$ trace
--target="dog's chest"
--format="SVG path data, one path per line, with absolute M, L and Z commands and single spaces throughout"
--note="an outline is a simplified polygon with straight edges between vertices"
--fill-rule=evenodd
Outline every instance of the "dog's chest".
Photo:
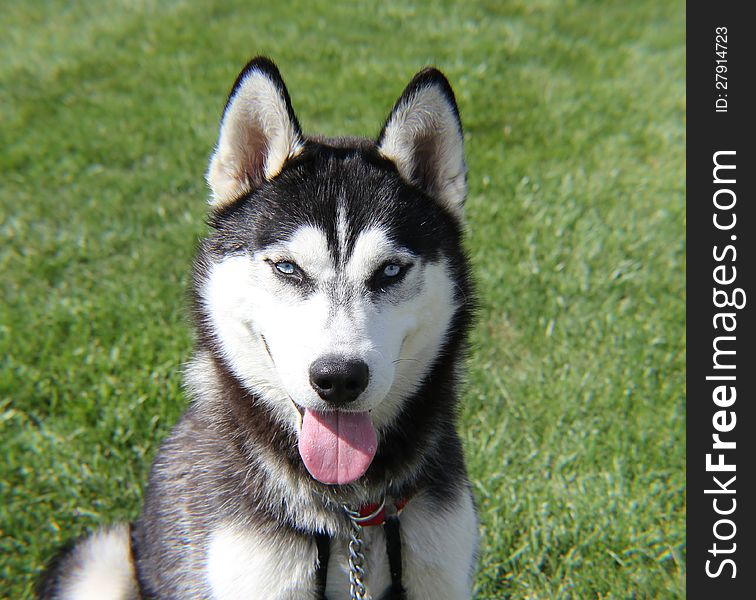
M 215 600 L 248 600 L 253 597 L 269 600 L 313 600 L 317 598 L 317 575 L 318 551 L 315 539 L 299 535 L 282 528 L 269 533 L 263 533 L 252 526 L 243 527 L 226 525 L 217 528 L 211 536 L 207 554 L 206 578 Z M 477 523 L 471 494 L 467 491 L 442 509 L 416 496 L 400 514 L 401 584 L 407 591 L 407 597 L 416 600 L 469 600 L 471 595 L 473 567 L 477 544 Z M 385 533 L 381 526 L 363 527 L 364 580 L 371 598 L 379 600 L 391 583 Z M 331 540 L 327 573 L 326 594 L 328 600 L 349 600 L 349 586 L 348 544 L 346 540 Z
M 365 572 L 364 582 L 372 598 L 379 599 L 384 591 L 390 584 L 390 573 L 384 533 L 382 527 L 368 527 L 363 529 L 362 535 L 363 539 L 362 552 L 365 558 L 363 565 Z M 348 600 L 350 587 L 348 556 L 348 543 L 341 541 L 332 541 L 331 546 L 332 550 L 328 566 L 326 593 L 328 600 Z
M 221 526 L 213 532 L 208 550 L 206 575 L 214 597 L 219 600 L 246 600 L 256 598 L 297 600 L 314 599 L 318 554 L 314 540 L 307 540 L 297 536 L 277 535 L 272 536 L 236 526 Z M 378 599 L 391 582 L 384 534 L 381 527 L 368 527 L 363 530 L 363 548 L 365 576 L 364 581 L 372 597 Z M 328 600 L 348 600 L 350 588 L 347 541 L 331 540 L 330 558 L 328 562 L 326 592 Z

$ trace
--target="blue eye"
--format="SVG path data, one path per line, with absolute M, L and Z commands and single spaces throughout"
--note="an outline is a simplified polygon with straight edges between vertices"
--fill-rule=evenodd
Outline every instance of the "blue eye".
M 392 278 L 398 276 L 402 270 L 402 268 L 400 265 L 391 263 L 385 266 L 383 270 L 383 275 L 387 277 Z
M 295 264 L 291 262 L 286 261 L 282 261 L 274 264 L 275 268 L 281 273 L 285 275 L 293 275 L 297 268 Z
M 412 267 L 411 263 L 407 264 L 387 262 L 377 269 L 371 278 L 367 283 L 369 289 L 380 292 L 385 291 L 395 285 L 398 285 L 404 278 L 407 273 Z

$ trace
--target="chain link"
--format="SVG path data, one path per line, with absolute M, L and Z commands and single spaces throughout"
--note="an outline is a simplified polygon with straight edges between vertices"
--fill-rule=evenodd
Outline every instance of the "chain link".
M 354 511 L 344 505 L 344 509 L 350 520 L 351 531 L 350 532 L 350 539 L 348 547 L 349 557 L 350 600 L 371 600 L 364 583 L 365 573 L 363 566 L 365 562 L 365 558 L 362 549 L 362 527 L 359 522 L 360 516 L 359 512 Z

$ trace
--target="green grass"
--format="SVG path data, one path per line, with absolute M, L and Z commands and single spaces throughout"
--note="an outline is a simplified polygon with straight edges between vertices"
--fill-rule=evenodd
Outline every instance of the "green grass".
M 456 89 L 464 123 L 469 166 L 468 239 L 482 302 L 460 423 L 483 524 L 476 598 L 667 598 L 684 596 L 685 550 L 684 409 L 684 211 L 685 31 L 683 2 L 592 2 L 526 1 L 334 3 L 323 1 L 276 3 L 111 2 L 105 5 L 56 1 L 4 4 L 0 10 L 0 266 L 4 296 L 0 309 L 0 437 L 4 459 L 0 465 L 0 597 L 29 598 L 33 581 L 54 546 L 99 524 L 136 516 L 151 457 L 186 403 L 180 387 L 181 364 L 192 350 L 186 295 L 192 250 L 203 231 L 206 192 L 203 176 L 226 92 L 243 63 L 252 55 L 265 52 L 279 63 L 305 131 L 329 134 L 376 134 L 391 105 L 413 73 L 428 62 L 442 67 Z

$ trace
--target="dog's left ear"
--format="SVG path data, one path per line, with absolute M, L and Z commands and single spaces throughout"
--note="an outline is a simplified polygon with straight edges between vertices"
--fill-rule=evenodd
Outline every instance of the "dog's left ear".
M 220 126 L 219 138 L 206 175 L 212 194 L 210 204 L 215 209 L 221 208 L 260 186 L 280 173 L 286 160 L 300 153 L 304 145 L 300 127 L 293 110 L 287 89 L 275 64 L 265 57 L 257 57 L 248 63 L 237 78 L 226 104 Z
M 451 211 L 455 215 L 461 218 L 466 194 L 466 168 L 464 156 L 462 127 L 454 94 L 446 77 L 436 68 L 426 68 L 417 74 L 408 85 L 395 105 L 378 138 L 378 147 L 381 154 L 395 163 L 400 174 L 404 179 L 417 186 Z

